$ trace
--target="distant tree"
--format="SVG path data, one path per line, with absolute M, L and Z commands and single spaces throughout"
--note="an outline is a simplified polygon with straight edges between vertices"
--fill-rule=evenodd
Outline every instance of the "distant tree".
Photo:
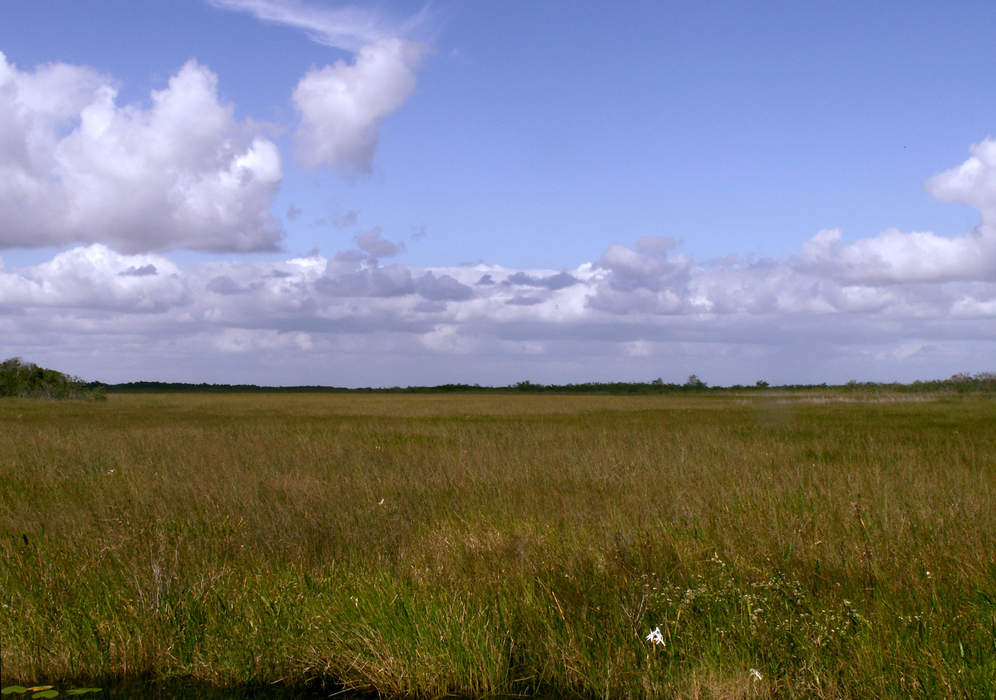
M 707 384 L 704 382 L 694 374 L 690 374 L 684 385 L 689 388 L 700 389 L 706 388 Z
M 762 379 L 756 382 L 755 386 L 758 388 L 767 388 L 769 387 L 769 383 Z
M 663 382 L 662 378 L 659 377 L 653 380 L 652 380 L 651 384 L 655 386 L 662 386 Z

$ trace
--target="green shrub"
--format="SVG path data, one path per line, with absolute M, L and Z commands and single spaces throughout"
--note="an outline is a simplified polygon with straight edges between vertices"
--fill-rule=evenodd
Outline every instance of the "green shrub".
M 102 389 L 90 387 L 80 379 L 66 375 L 55 370 L 43 368 L 31 363 L 26 363 L 17 357 L 0 362 L 0 397 L 46 398 L 57 399 L 106 399 Z

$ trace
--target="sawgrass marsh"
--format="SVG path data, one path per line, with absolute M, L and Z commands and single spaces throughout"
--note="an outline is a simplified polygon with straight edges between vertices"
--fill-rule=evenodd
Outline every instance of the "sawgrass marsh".
M 996 402 L 984 395 L 870 396 L 837 401 L 833 392 L 746 392 L 678 396 L 282 394 L 224 395 L 112 395 L 105 403 L 0 400 L 0 684 L 182 682 L 217 688 L 279 688 L 327 694 L 341 691 L 410 697 L 535 695 L 579 697 L 993 697 L 996 692 Z

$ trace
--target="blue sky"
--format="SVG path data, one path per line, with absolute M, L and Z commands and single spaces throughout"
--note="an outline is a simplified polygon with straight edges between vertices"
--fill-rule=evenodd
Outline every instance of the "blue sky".
M 0 80 L 0 168 L 9 183 L 0 202 L 0 354 L 15 354 L 107 381 L 146 378 L 272 383 L 399 384 L 653 378 L 679 380 L 692 371 L 712 382 L 889 380 L 991 370 L 996 308 L 996 149 L 988 140 L 996 123 L 996 95 L 985 83 L 996 67 L 990 36 L 996 17 L 987 3 L 555 3 L 462 1 L 371 3 L 257 0 L 91 3 L 8 0 L 0 37 L 9 77 Z M 52 63 L 70 67 L 56 80 Z

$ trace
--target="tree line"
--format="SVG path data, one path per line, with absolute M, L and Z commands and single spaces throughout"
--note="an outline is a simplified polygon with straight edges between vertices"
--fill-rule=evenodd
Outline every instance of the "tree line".
M 958 373 L 947 379 L 915 381 L 910 384 L 850 381 L 843 385 L 815 384 L 796 384 L 772 385 L 762 379 L 751 385 L 710 386 L 693 373 L 684 383 L 668 383 L 659 378 L 644 382 L 593 382 L 558 384 L 543 384 L 525 380 L 502 386 L 483 386 L 479 384 L 453 383 L 429 386 L 347 388 L 321 385 L 273 386 L 250 384 L 223 384 L 141 381 L 112 384 L 100 382 L 90 382 L 16 358 L 11 358 L 0 363 L 0 397 L 56 398 L 67 399 L 102 399 L 109 393 L 443 393 L 595 394 L 642 395 L 700 393 L 829 390 L 848 392 L 893 392 L 904 393 L 967 392 L 996 393 L 996 373 L 988 372 L 974 374 Z
M 830 390 L 848 392 L 891 392 L 914 393 L 955 392 L 981 392 L 996 393 L 996 373 L 980 373 L 975 375 L 957 374 L 948 379 L 923 381 L 908 383 L 858 382 L 853 380 L 843 384 L 794 384 L 772 385 L 762 379 L 750 385 L 710 386 L 693 374 L 683 383 L 668 383 L 659 378 L 644 382 L 593 382 L 558 384 L 546 384 L 525 380 L 507 385 L 490 385 L 455 383 L 427 386 L 406 386 L 353 388 L 317 385 L 279 386 L 140 381 L 115 384 L 93 384 L 110 393 L 393 393 L 485 393 L 646 395 L 667 394 L 741 392 Z

